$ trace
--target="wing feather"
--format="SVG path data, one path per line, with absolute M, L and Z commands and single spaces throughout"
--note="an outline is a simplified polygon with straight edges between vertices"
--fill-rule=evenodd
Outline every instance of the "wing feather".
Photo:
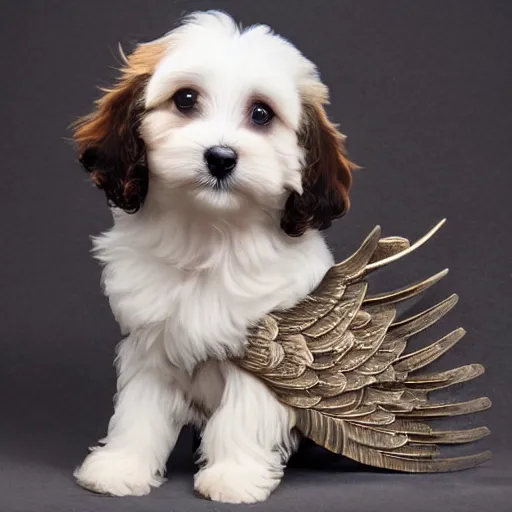
M 401 447 L 407 444 L 409 440 L 407 435 L 384 429 L 380 427 L 353 423 L 354 422 L 346 422 L 344 427 L 345 435 L 351 440 L 360 444 L 374 448 L 389 450 L 393 450 Z
M 454 346 L 465 334 L 465 329 L 459 328 L 436 342 L 422 349 L 407 355 L 399 357 L 394 365 L 395 370 L 405 372 L 413 372 L 426 366 L 440 357 Z
M 345 375 L 347 382 L 345 389 L 346 391 L 350 391 L 360 389 L 371 385 L 377 382 L 377 378 L 372 375 L 365 375 L 356 370 L 353 370 L 345 373 Z
M 396 303 L 406 300 L 423 292 L 438 282 L 448 274 L 448 269 L 446 269 L 425 280 L 403 288 L 389 292 L 365 297 L 364 304 L 374 305 Z
M 458 296 L 453 294 L 442 302 L 425 311 L 407 319 L 392 324 L 388 333 L 389 339 L 399 339 L 403 338 L 407 339 L 424 330 L 433 325 L 450 311 L 458 302 Z
M 308 345 L 313 354 L 334 353 L 343 355 L 349 351 L 355 342 L 354 336 L 352 332 L 347 330 L 347 326 L 340 324 L 331 331 L 331 332 L 326 335 L 314 338 L 309 338 Z
M 334 328 L 338 328 L 337 332 L 340 336 L 346 330 L 360 309 L 363 300 L 368 286 L 366 282 L 358 282 L 346 287 L 346 290 L 342 300 L 331 309 L 328 314 L 320 318 L 317 317 L 317 321 L 308 325 L 303 330 L 304 334 L 312 338 L 324 337 L 325 341 L 325 335 L 331 332 Z M 333 340 L 333 336 L 329 336 L 331 344 Z
M 430 392 L 446 388 L 458 384 L 472 380 L 482 375 L 485 371 L 483 366 L 479 364 L 472 364 L 443 372 L 439 372 L 431 374 L 407 377 L 404 382 L 410 389 L 421 389 Z

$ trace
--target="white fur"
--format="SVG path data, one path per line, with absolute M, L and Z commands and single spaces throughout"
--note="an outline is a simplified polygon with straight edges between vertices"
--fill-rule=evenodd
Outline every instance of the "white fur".
M 118 495 L 140 495 L 161 484 L 167 458 L 183 425 L 190 423 L 204 426 L 201 448 L 202 467 L 195 478 L 195 490 L 213 500 L 236 503 L 262 501 L 279 485 L 285 462 L 296 446 L 293 412 L 276 400 L 263 383 L 225 359 L 243 353 L 247 328 L 272 309 L 290 307 L 312 290 L 334 261 L 320 233 L 311 230 L 298 238 L 290 238 L 279 228 L 280 213 L 290 190 L 301 190 L 302 152 L 297 143 L 301 87 L 315 79 L 314 67 L 289 44 L 260 26 L 241 33 L 229 17 L 216 13 L 199 14 L 165 37 L 170 48 L 147 87 L 146 103 L 155 109 L 144 119 L 142 131 L 150 170 L 149 192 L 143 208 L 133 216 L 114 210 L 114 227 L 95 239 L 95 254 L 104 265 L 103 286 L 125 338 L 120 345 L 117 359 L 118 387 L 115 408 L 103 446 L 95 447 L 75 473 L 78 483 L 94 491 Z M 235 147 L 240 157 L 229 187 L 224 192 L 210 188 L 202 156 L 205 147 L 223 143 Z M 202 117 L 184 123 L 166 100 L 183 84 L 203 90 Z M 257 130 L 246 123 L 244 108 L 252 95 L 263 95 L 274 104 L 278 118 L 270 130 Z

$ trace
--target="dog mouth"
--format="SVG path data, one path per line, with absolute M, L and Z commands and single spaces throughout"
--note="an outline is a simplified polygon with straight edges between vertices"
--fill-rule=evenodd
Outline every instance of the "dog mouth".
M 209 186 L 214 190 L 220 192 L 227 192 L 232 190 L 232 185 L 229 180 L 224 180 L 226 179 L 222 180 L 215 180 L 213 184 Z
M 221 193 L 232 192 L 234 187 L 234 179 L 230 176 L 222 178 L 218 178 L 211 175 L 210 174 L 206 175 L 202 174 L 197 183 L 198 187 L 202 189 L 206 189 Z

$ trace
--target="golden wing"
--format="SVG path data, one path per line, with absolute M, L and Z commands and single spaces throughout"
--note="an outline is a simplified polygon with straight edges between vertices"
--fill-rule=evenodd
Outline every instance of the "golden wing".
M 434 235 L 444 222 L 443 221 L 412 246 L 406 239 L 398 237 L 380 238 L 380 227 L 375 228 L 358 250 L 346 260 L 332 267 L 316 290 L 294 308 L 267 315 L 250 333 L 246 355 L 238 362 L 240 366 L 262 379 L 282 402 L 294 408 L 297 428 L 303 435 L 331 451 L 373 466 L 407 472 L 439 472 L 460 470 L 476 466 L 490 458 L 490 451 L 454 458 L 441 458 L 438 445 L 470 443 L 487 435 L 490 431 L 485 427 L 462 430 L 435 431 L 424 420 L 462 415 L 487 409 L 492 404 L 487 397 L 460 403 L 432 403 L 428 393 L 476 378 L 485 372 L 481 365 L 473 364 L 451 370 L 418 375 L 417 371 L 427 366 L 455 345 L 465 333 L 463 329 L 456 330 L 431 345 L 409 354 L 404 354 L 409 338 L 435 323 L 455 305 L 458 299 L 456 295 L 419 314 L 401 321 L 395 320 L 397 303 L 421 293 L 446 275 L 446 270 L 426 280 L 393 292 L 373 296 L 367 295 L 368 285 L 364 278 L 370 273 L 410 253 Z

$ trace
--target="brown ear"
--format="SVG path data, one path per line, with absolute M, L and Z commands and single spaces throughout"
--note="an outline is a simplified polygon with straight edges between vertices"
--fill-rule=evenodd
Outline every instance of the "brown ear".
M 290 236 L 301 236 L 307 229 L 314 229 L 323 230 L 331 226 L 333 220 L 342 216 L 348 211 L 350 204 L 349 193 L 352 180 L 352 171 L 358 167 L 349 161 L 345 153 L 344 142 L 344 137 L 328 119 L 323 106 L 319 103 L 312 103 L 303 105 L 303 116 L 299 133 L 299 143 L 305 150 L 305 166 L 303 170 L 303 193 L 292 192 L 287 201 L 281 222 L 282 229 Z
M 104 95 L 96 102 L 96 109 L 89 115 L 79 119 L 74 128 L 74 138 L 77 143 L 80 163 L 90 174 L 92 182 L 105 193 L 110 205 L 118 207 L 130 213 L 138 211 L 142 205 L 148 189 L 148 170 L 146 164 L 144 143 L 139 133 L 140 120 L 144 111 L 143 96 L 146 85 L 157 62 L 163 52 L 162 46 L 146 45 L 138 48 L 126 61 L 126 66 L 116 87 L 104 91 Z

